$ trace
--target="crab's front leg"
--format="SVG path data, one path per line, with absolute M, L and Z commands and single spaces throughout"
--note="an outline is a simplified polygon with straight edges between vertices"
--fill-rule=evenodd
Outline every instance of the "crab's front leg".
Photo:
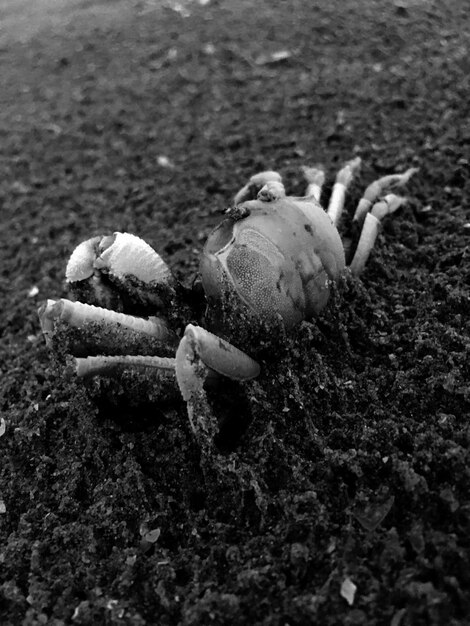
M 158 382 L 161 376 L 176 374 L 177 383 L 182 396 L 187 405 L 187 411 L 191 428 L 203 450 L 210 450 L 218 431 L 218 421 L 212 410 L 205 391 L 205 384 L 216 378 L 225 378 L 240 382 L 250 380 L 258 376 L 260 372 L 260 365 L 245 353 L 228 342 L 199 326 L 188 324 L 177 349 L 175 358 L 147 355 L 100 355 L 75 358 L 75 370 L 78 377 L 103 376 L 115 376 L 117 372 L 124 370 L 138 370 L 146 372 Z M 111 325 L 125 323 L 130 331 L 132 324 L 146 321 L 105 310 L 101 310 L 102 324 Z M 149 329 L 139 328 L 138 333 L 147 333 Z M 86 306 L 79 303 L 70 303 L 73 307 L 77 304 L 80 308 Z M 119 314 L 119 319 L 113 319 Z
M 225 377 L 235 381 L 247 381 L 259 375 L 260 367 L 256 361 L 228 342 L 200 327 L 188 324 L 176 352 L 176 358 L 137 354 L 126 354 L 87 356 L 74 356 L 75 372 L 78 377 L 109 376 L 113 377 L 124 370 L 144 371 L 158 386 L 164 377 L 176 375 L 178 386 L 185 402 L 191 427 L 202 449 L 207 452 L 212 451 L 214 439 L 218 431 L 218 422 L 207 399 L 205 384 L 214 378 Z M 129 343 L 147 335 L 159 340 L 163 331 L 166 341 L 174 342 L 174 336 L 169 338 L 165 327 L 161 327 L 159 320 L 150 319 L 146 320 L 81 303 L 64 300 L 47 302 L 40 310 L 41 323 L 46 339 L 51 340 L 59 323 L 86 332 L 90 324 L 98 323 L 101 333 L 115 329 L 121 333 L 120 340 L 126 344 L 126 337 L 129 336 Z
M 236 381 L 244 381 L 252 379 L 258 376 L 260 372 L 260 367 L 258 363 L 246 354 L 228 342 L 200 327 L 189 324 L 186 328 L 176 353 L 176 376 L 181 393 L 187 404 L 188 415 L 192 429 L 202 448 L 206 449 L 211 446 L 218 429 L 218 422 L 211 409 L 205 392 L 204 385 L 208 377 L 216 375 L 224 376 Z

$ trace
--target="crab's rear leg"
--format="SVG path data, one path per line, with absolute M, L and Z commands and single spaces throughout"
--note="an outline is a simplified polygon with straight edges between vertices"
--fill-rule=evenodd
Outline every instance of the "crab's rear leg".
M 314 166 L 302 166 L 303 175 L 307 183 L 307 188 L 305 194 L 305 198 L 312 198 L 319 203 L 320 201 L 322 189 L 325 179 L 325 171 L 321 165 Z
M 351 271 L 355 275 L 359 275 L 363 270 L 373 248 L 380 229 L 380 223 L 383 217 L 393 213 L 401 206 L 406 203 L 407 199 L 393 194 L 388 194 L 381 200 L 373 205 L 371 211 L 366 214 L 361 233 L 354 256 L 349 266 Z
M 361 165 L 361 161 L 360 157 L 356 157 L 356 158 L 348 162 L 338 171 L 331 195 L 328 207 L 327 212 L 336 227 L 338 226 L 344 206 L 345 200 L 346 192 L 352 181 L 354 176 L 358 171 Z
M 257 377 L 261 371 L 258 363 L 246 354 L 231 344 L 200 327 L 189 324 L 179 345 L 176 355 L 176 374 L 179 387 L 182 395 L 187 404 L 188 415 L 192 429 L 203 448 L 211 444 L 218 429 L 218 423 L 210 407 L 204 387 L 205 382 L 209 376 L 216 374 L 238 381 L 246 381 Z
M 371 209 L 376 201 L 381 197 L 396 188 L 404 186 L 409 180 L 418 170 L 417 168 L 411 168 L 403 173 L 387 175 L 371 183 L 366 189 L 363 196 L 360 200 L 357 207 L 353 218 L 353 222 L 362 225 L 367 214 Z
M 381 220 L 387 215 L 391 214 L 407 202 L 406 198 L 388 192 L 392 189 L 404 186 L 419 169 L 411 168 L 402 173 L 387 175 L 371 183 L 367 188 L 359 202 L 353 218 L 353 225 L 360 228 L 360 235 L 354 256 L 350 264 L 350 269 L 353 274 L 357 275 L 362 272 L 379 233 Z

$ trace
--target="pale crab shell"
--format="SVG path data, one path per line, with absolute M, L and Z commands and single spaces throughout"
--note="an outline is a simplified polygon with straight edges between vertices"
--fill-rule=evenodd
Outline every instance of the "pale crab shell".
M 116 277 L 122 279 L 130 275 L 145 283 L 156 282 L 166 284 L 173 282 L 173 277 L 168 266 L 149 244 L 140 238 L 132 234 L 115 232 L 112 236 L 95 237 L 81 243 L 73 252 L 66 267 L 66 281 L 71 282 L 89 279 L 98 270 L 104 270 Z
M 328 302 L 331 282 L 337 280 L 345 268 L 345 260 L 342 242 L 337 229 L 323 209 L 315 200 L 286 197 L 282 197 L 269 202 L 258 200 L 247 201 L 236 207 L 239 212 L 246 211 L 247 215 L 241 219 L 227 218 L 208 237 L 201 260 L 201 277 L 206 294 L 217 301 L 228 288 L 233 290 L 251 311 L 263 317 L 280 314 L 287 327 L 317 315 Z

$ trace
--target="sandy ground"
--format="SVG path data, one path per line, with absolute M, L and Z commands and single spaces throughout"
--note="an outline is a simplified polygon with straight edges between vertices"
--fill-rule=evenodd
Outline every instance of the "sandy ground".
M 0 625 L 90 626 L 254 625 L 259 626 L 468 626 L 470 611 L 470 284 L 469 239 L 470 217 L 468 1 L 256 0 L 214 0 L 208 3 L 1 3 L 3 36 L 0 56 Z M 236 192 L 254 172 L 269 168 L 281 171 L 288 190 L 299 195 L 305 187 L 301 166 L 322 162 L 326 170 L 325 201 L 340 164 L 358 154 L 364 165 L 351 187 L 340 229 L 345 241 L 354 236 L 351 215 L 368 182 L 391 172 L 420 167 L 404 191 L 409 202 L 386 221 L 362 277 L 344 280 L 320 317 L 267 335 L 234 314 L 226 316 L 222 331 L 262 363 L 260 377 L 240 385 L 226 383 L 210 396 L 221 433 L 215 440 L 191 429 L 186 408 L 172 384 L 127 371 L 111 379 L 76 380 L 71 351 L 95 351 L 99 332 L 92 326 L 80 334 L 58 324 L 52 351 L 45 344 L 36 309 L 48 298 L 65 297 L 64 268 L 74 246 L 92 236 L 127 230 L 144 238 L 169 262 L 177 277 L 192 285 L 207 232 L 218 224 Z M 207 323 L 196 308 L 173 320 L 178 333 L 186 322 Z M 124 292 L 122 306 L 146 316 L 152 312 Z M 108 351 L 121 351 L 120 335 L 108 337 Z M 139 348 L 157 352 L 162 348 L 139 338 Z M 196 413 L 202 428 L 209 412 L 201 406 Z M 125 350 L 137 349 L 135 336 Z
M 27 42 L 33 37 L 46 30 L 57 32 L 77 27 L 85 31 L 90 28 L 112 24 L 116 25 L 142 10 L 150 10 L 163 2 L 150 2 L 131 0 L 96 0 L 0 0 L 0 46 L 17 42 Z

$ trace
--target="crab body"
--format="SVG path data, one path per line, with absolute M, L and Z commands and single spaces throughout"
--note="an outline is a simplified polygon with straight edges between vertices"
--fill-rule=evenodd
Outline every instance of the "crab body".
M 313 199 L 282 197 L 269 202 L 254 199 L 238 206 L 236 214 L 247 215 L 239 219 L 230 216 L 214 229 L 208 238 L 203 251 L 200 270 L 204 290 L 208 298 L 217 302 L 227 289 L 232 290 L 251 311 L 263 317 L 279 314 L 288 328 L 319 313 L 327 303 L 331 281 L 337 280 L 345 267 L 344 251 L 338 231 L 321 206 Z

